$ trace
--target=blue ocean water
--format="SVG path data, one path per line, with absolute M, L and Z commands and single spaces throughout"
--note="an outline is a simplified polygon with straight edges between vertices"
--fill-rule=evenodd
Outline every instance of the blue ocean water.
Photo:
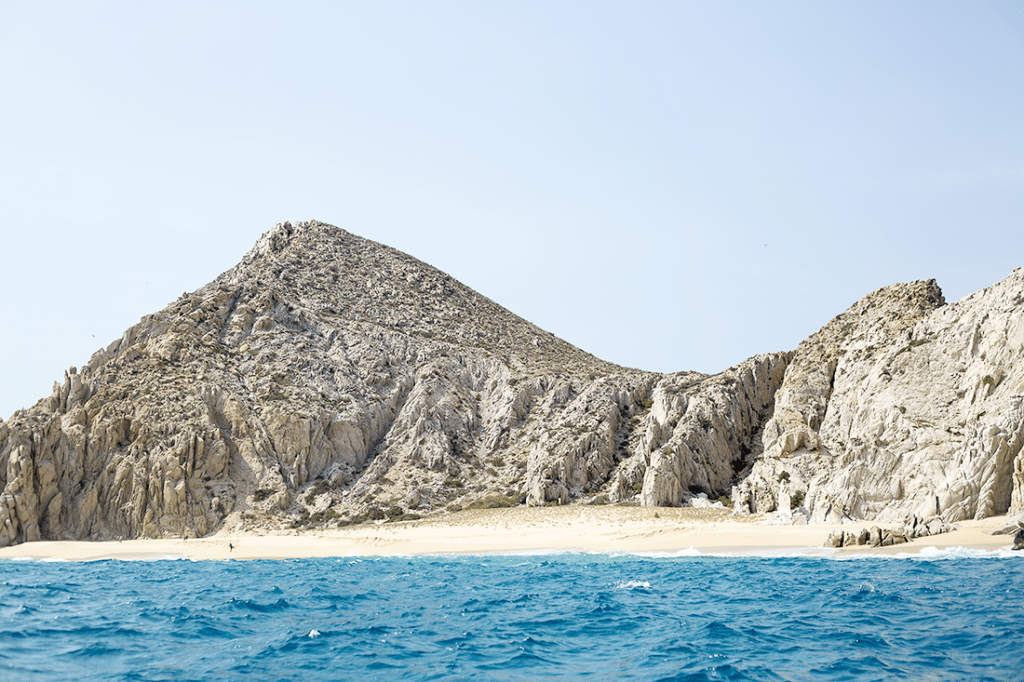
M 1024 560 L 1012 556 L 936 554 L 914 558 L 735 557 L 580 554 L 355 558 L 278 561 L 0 562 L 0 680 L 677 680 L 1022 680 Z

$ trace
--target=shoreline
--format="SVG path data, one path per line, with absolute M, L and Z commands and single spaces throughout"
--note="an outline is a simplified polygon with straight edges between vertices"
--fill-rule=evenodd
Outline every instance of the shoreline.
M 255 533 L 224 529 L 211 536 L 192 539 L 142 539 L 118 541 L 45 541 L 26 543 L 0 549 L 0 560 L 65 560 L 69 561 L 178 559 L 197 560 L 236 560 L 419 555 L 463 555 L 564 553 L 568 552 L 672 555 L 703 554 L 746 556 L 793 555 L 848 556 L 916 554 L 927 548 L 945 549 L 960 547 L 990 552 L 1011 547 L 1013 536 L 989 534 L 1007 523 L 1007 516 L 959 522 L 950 532 L 888 547 L 825 548 L 825 540 L 832 531 L 840 528 L 848 530 L 885 524 L 870 521 L 842 524 L 798 525 L 771 525 L 765 516 L 737 516 L 720 509 L 566 506 L 473 510 L 435 516 L 416 521 L 359 525 L 336 529 Z

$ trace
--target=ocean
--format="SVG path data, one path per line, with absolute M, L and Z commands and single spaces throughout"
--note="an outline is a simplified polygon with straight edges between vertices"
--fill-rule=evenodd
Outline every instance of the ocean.
M 904 557 L 794 556 L 706 556 L 687 551 L 676 557 L 573 553 L 318 559 L 270 561 L 0 561 L 0 680 L 303 680 L 766 680 L 1024 680 L 1024 558 L 1006 552 L 936 551 Z

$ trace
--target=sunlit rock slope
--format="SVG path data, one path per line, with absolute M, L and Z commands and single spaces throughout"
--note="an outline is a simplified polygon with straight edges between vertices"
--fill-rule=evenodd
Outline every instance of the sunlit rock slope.
M 201 536 L 225 527 L 255 529 L 402 519 L 475 505 L 610 503 L 681 505 L 697 493 L 734 500 L 737 511 L 776 511 L 814 520 L 940 514 L 948 520 L 1024 509 L 1021 448 L 1024 413 L 1021 365 L 1023 272 L 950 306 L 933 281 L 896 285 L 871 293 L 793 351 L 755 356 L 715 376 L 686 372 L 663 375 L 628 369 L 599 360 L 525 321 L 446 275 L 398 251 L 316 221 L 275 226 L 231 271 L 142 320 L 55 386 L 52 395 L 0 423 L 0 545 L 42 539 Z

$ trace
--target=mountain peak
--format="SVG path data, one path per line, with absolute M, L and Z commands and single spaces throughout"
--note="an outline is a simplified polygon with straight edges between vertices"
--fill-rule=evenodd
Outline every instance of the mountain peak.
M 689 371 L 662 375 L 626 369 L 599 360 L 522 319 L 444 273 L 399 251 L 320 222 L 281 223 L 262 236 L 234 268 L 135 325 L 55 386 L 52 396 L 0 423 L 0 545 L 34 540 L 204 535 L 223 527 L 259 530 L 406 518 L 476 506 L 559 503 L 680 505 L 699 494 L 732 500 L 737 509 L 821 520 L 941 515 L 945 521 L 1024 508 L 1024 378 L 1020 359 L 1024 336 L 1024 270 L 998 285 L 948 306 L 934 281 L 888 286 L 864 297 L 791 352 L 757 355 L 713 377 Z
M 339 228 L 315 220 L 294 224 L 283 222 L 264 234 L 238 265 L 210 285 L 249 291 L 267 290 L 331 324 L 367 323 L 381 329 L 459 347 L 477 348 L 498 355 L 525 371 L 528 367 L 541 372 L 568 371 L 605 373 L 622 369 L 598 359 L 526 321 L 439 270 L 393 248 L 353 235 Z

